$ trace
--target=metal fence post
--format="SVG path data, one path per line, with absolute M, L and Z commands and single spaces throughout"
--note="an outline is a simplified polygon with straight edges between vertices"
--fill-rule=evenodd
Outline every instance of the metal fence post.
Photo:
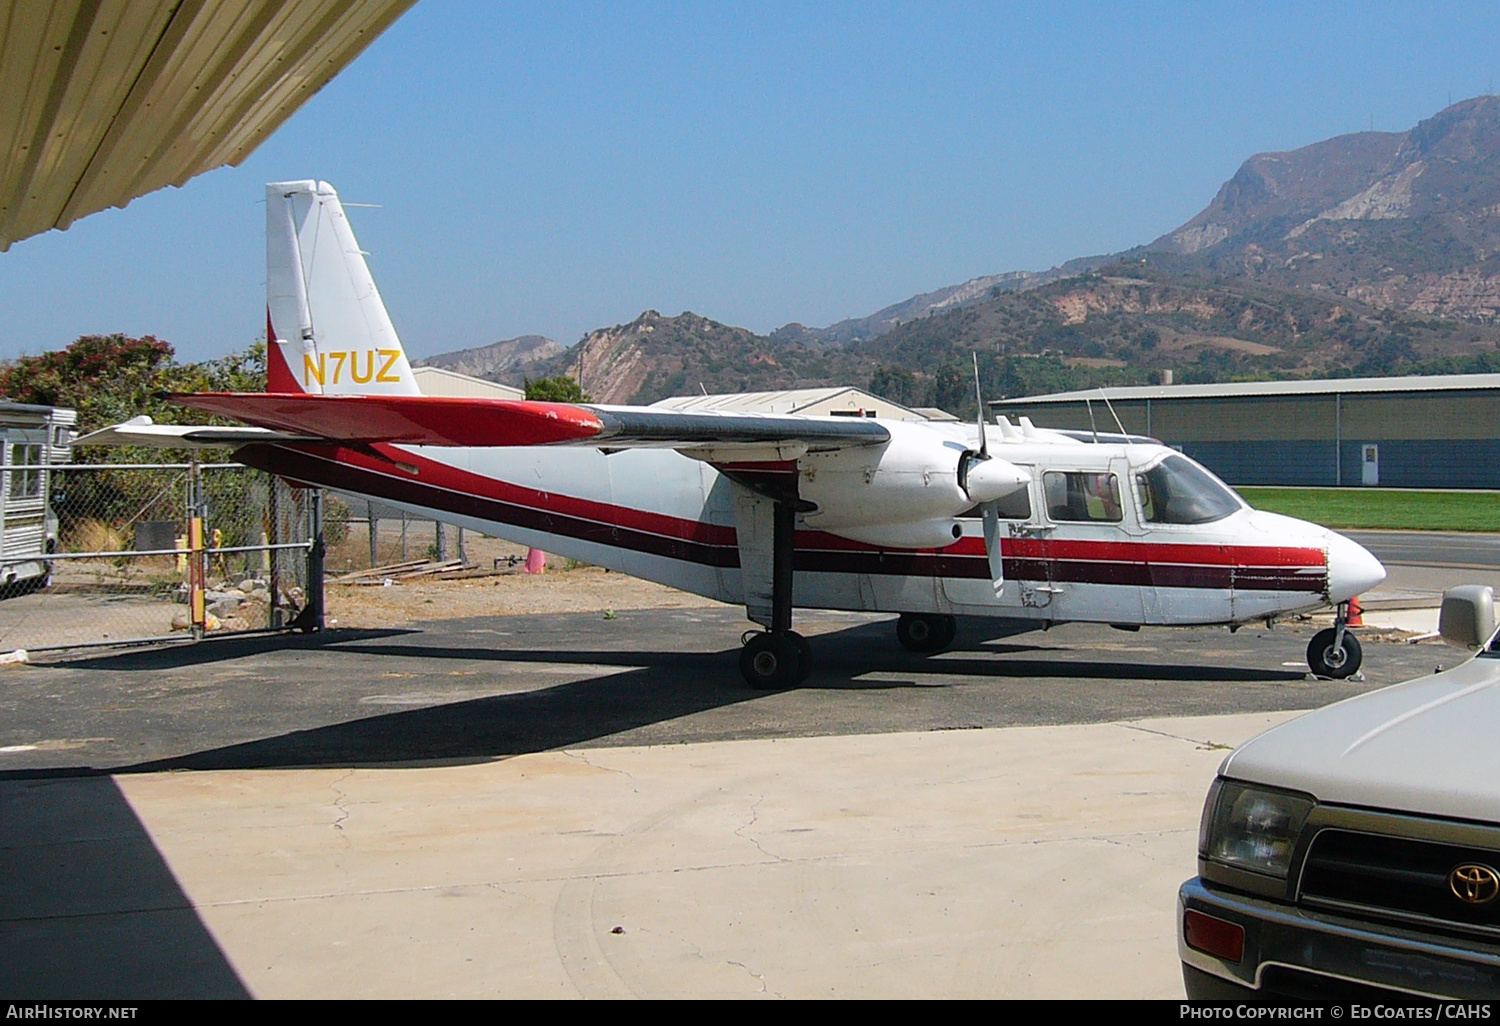
M 201 640 L 206 628 L 206 595 L 207 553 L 205 548 L 202 485 L 199 464 L 195 458 L 190 464 L 188 482 L 188 531 L 190 603 L 192 630 L 195 640 Z
M 269 620 L 268 627 L 273 629 L 282 627 L 283 614 L 280 603 L 281 589 L 280 571 L 281 567 L 280 550 L 273 547 L 268 551 Z M 267 512 L 269 543 L 272 547 L 281 541 L 279 503 L 280 479 L 274 476 L 268 476 L 269 486 L 268 491 Z
M 306 599 L 304 607 L 291 626 L 305 632 L 319 632 L 325 629 L 325 599 L 324 574 L 326 549 L 323 526 L 323 489 L 310 489 L 309 516 L 309 531 L 311 544 L 308 550 Z

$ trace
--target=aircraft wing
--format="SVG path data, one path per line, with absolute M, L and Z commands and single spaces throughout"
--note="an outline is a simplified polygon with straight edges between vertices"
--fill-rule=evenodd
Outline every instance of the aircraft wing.
M 173 395 L 170 399 L 200 411 L 222 415 L 303 441 L 314 440 L 356 444 L 383 443 L 464 447 L 566 445 L 619 449 L 649 447 L 724 451 L 743 447 L 749 450 L 789 444 L 823 451 L 882 443 L 891 437 L 887 429 L 868 419 L 748 414 L 687 413 L 651 408 L 478 398 L 407 395 L 374 396 L 279 393 L 197 393 Z

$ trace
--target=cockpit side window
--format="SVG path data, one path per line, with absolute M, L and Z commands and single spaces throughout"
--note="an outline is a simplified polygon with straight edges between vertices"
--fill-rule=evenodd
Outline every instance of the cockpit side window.
M 1192 461 L 1182 456 L 1174 455 L 1135 477 L 1143 522 L 1167 524 L 1202 524 L 1222 519 L 1241 509 L 1242 504 L 1235 495 Z
M 1048 516 L 1054 521 L 1069 522 L 1119 522 L 1122 518 L 1121 499 L 1117 476 L 1111 473 L 1079 472 L 1047 472 L 1044 476 L 1044 490 Z

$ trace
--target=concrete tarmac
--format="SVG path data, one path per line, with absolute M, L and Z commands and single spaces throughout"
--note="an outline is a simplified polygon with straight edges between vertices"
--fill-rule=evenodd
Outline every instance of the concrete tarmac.
M 1300 660 L 1313 626 L 1123 632 L 1082 624 L 1020 635 L 994 624 L 966 624 L 955 652 L 918 658 L 895 646 L 888 617 L 798 614 L 819 662 L 806 687 L 774 693 L 745 689 L 735 671 L 740 612 L 702 609 L 445 621 L 406 632 L 332 632 L 316 638 L 245 639 L 0 670 L 0 997 L 958 997 L 1180 997 L 1173 902 L 1178 884 L 1192 874 L 1200 802 L 1227 749 L 1289 715 L 1454 662 L 1451 649 L 1367 641 L 1365 681 L 1309 681 Z
M 549 751 L 463 765 L 179 772 L 11 780 L 0 787 L 5 832 L 0 993 L 8 997 L 802 997 L 1180 998 L 1174 916 L 1175 887 L 1193 873 L 1197 819 L 1205 791 L 1228 748 L 1291 714 L 1254 713 L 1099 724 L 789 738 Z

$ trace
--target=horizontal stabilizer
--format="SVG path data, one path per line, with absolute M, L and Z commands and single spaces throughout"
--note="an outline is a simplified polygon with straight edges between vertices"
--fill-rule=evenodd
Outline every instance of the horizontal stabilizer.
M 172 400 L 204 412 L 230 417 L 256 426 L 308 436 L 327 441 L 362 443 L 379 442 L 440 446 L 525 446 L 578 440 L 598 436 L 604 428 L 598 417 L 581 407 L 570 404 L 461 397 L 331 395 L 267 393 L 198 393 L 170 396 Z
M 98 430 L 74 439 L 73 445 L 91 445 L 115 447 L 132 446 L 166 449 L 234 448 L 249 444 L 318 441 L 315 437 L 270 430 L 258 427 L 155 424 L 149 416 L 142 415 L 120 424 Z
M 575 404 L 466 397 L 420 396 L 367 396 L 266 393 L 199 393 L 172 396 L 172 400 L 201 411 L 227 416 L 258 427 L 324 441 L 473 447 L 572 444 L 618 449 L 633 448 L 753 447 L 792 442 L 813 449 L 827 450 L 886 442 L 889 431 L 872 420 L 743 414 L 684 413 L 636 407 L 599 407 Z

